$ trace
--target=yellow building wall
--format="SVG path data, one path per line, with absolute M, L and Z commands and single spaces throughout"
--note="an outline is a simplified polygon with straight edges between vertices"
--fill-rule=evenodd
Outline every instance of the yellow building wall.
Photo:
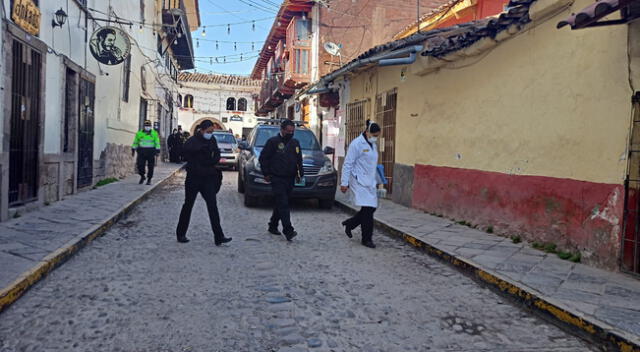
M 502 43 L 479 56 L 458 64 L 465 67 L 443 69 L 420 77 L 407 66 L 377 67 L 351 77 L 351 102 L 371 98 L 373 115 L 376 94 L 398 87 L 396 162 L 409 165 L 423 164 L 490 171 L 511 174 L 555 177 L 602 183 L 622 184 L 625 174 L 632 91 L 630 87 L 627 48 L 627 25 L 580 30 L 556 29 L 556 23 L 592 2 L 588 0 L 577 2 L 568 10 Z

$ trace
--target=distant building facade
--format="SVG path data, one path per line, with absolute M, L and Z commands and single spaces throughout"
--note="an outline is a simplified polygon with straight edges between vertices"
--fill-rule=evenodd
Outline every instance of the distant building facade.
M 232 130 L 234 135 L 245 135 L 257 124 L 257 117 L 255 113 L 256 99 L 260 89 L 260 82 L 245 76 L 182 72 L 177 79 L 180 85 L 178 99 L 179 108 L 178 120 L 183 129 L 193 134 L 195 128 L 201 121 L 208 119 L 214 122 L 219 130 Z

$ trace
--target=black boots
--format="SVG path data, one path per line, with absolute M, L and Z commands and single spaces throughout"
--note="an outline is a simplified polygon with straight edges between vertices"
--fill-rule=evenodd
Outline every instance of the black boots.
M 268 224 L 268 232 L 274 235 L 282 235 L 282 234 L 278 229 L 277 223 L 275 226 L 271 224 Z
M 362 241 L 362 245 L 369 248 L 375 249 L 376 247 L 376 245 L 370 240 L 366 241 Z
M 222 239 L 215 239 L 215 245 L 218 246 L 223 245 L 221 244 L 227 243 L 233 240 L 232 239 L 232 238 L 223 237 Z
M 147 183 L 147 185 L 151 185 L 151 178 L 148 178 L 147 181 L 146 185 Z
M 293 238 L 297 236 L 297 232 L 295 231 L 291 231 L 289 232 L 285 232 L 284 234 L 287 240 L 287 241 L 291 241 Z
M 178 237 L 177 241 L 180 243 L 188 243 L 190 240 L 188 238 L 184 237 Z
M 354 237 L 353 236 L 351 231 L 353 230 L 348 226 L 349 221 L 347 220 L 346 220 L 342 222 L 342 225 L 345 226 L 345 234 L 350 238 Z
M 141 175 L 140 177 L 139 184 L 143 184 L 145 180 L 145 176 Z

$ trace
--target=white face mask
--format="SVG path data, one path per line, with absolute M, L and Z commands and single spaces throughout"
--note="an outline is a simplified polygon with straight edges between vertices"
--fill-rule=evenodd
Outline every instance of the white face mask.
M 149 131 L 151 131 L 151 127 L 150 126 L 146 126 L 145 125 L 144 130 L 148 132 Z
M 378 139 L 378 137 L 372 136 L 370 137 L 369 137 L 368 141 L 372 143 L 376 143 Z
M 203 137 L 207 140 L 209 140 L 213 137 L 213 133 L 203 133 Z

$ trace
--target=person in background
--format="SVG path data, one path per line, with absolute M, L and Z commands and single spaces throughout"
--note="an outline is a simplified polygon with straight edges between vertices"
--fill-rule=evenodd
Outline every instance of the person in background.
M 147 185 L 150 185 L 154 174 L 155 160 L 156 156 L 160 153 L 160 141 L 158 133 L 152 127 L 151 121 L 147 120 L 144 123 L 144 128 L 135 135 L 134 141 L 132 147 L 132 157 L 137 151 L 137 167 L 140 178 L 139 184 L 143 184 L 145 180 L 145 165 L 146 167 L 146 175 Z
M 288 241 L 291 241 L 297 234 L 292 225 L 290 219 L 290 214 L 289 199 L 297 179 L 304 177 L 304 172 L 302 162 L 302 155 L 299 141 L 293 138 L 295 130 L 295 124 L 290 120 L 283 120 L 279 134 L 269 139 L 261 153 L 259 160 L 265 179 L 271 183 L 272 191 L 275 198 L 273 213 L 268 226 L 268 231 L 275 235 L 281 235 L 278 229 L 280 221 L 283 227 L 283 233 Z
M 191 212 L 199 192 L 205 200 L 216 246 L 229 242 L 233 239 L 225 237 L 221 224 L 217 204 L 216 195 L 220 190 L 222 182 L 222 172 L 216 168 L 221 155 L 216 141 L 213 137 L 214 123 L 206 119 L 199 126 L 198 132 L 183 145 L 183 154 L 187 161 L 186 169 L 187 173 L 185 184 L 185 200 L 180 215 L 176 233 L 178 242 L 183 243 L 190 242 L 186 236 L 190 221 Z
M 169 152 L 169 161 L 174 163 L 179 162 L 179 157 L 178 148 L 177 146 L 182 136 L 178 134 L 178 130 L 174 129 L 172 133 L 167 139 L 167 145 Z
M 366 130 L 360 136 L 356 138 L 350 143 L 343 166 L 341 180 L 341 191 L 345 193 L 350 190 L 353 195 L 355 205 L 361 207 L 360 211 L 353 217 L 341 223 L 345 228 L 345 232 L 348 237 L 352 239 L 352 230 L 361 225 L 362 237 L 362 245 L 371 248 L 377 248 L 372 240 L 374 224 L 374 213 L 378 206 L 377 186 L 378 182 L 377 166 L 378 158 L 378 149 L 376 143 L 381 131 L 379 125 L 368 120 Z

